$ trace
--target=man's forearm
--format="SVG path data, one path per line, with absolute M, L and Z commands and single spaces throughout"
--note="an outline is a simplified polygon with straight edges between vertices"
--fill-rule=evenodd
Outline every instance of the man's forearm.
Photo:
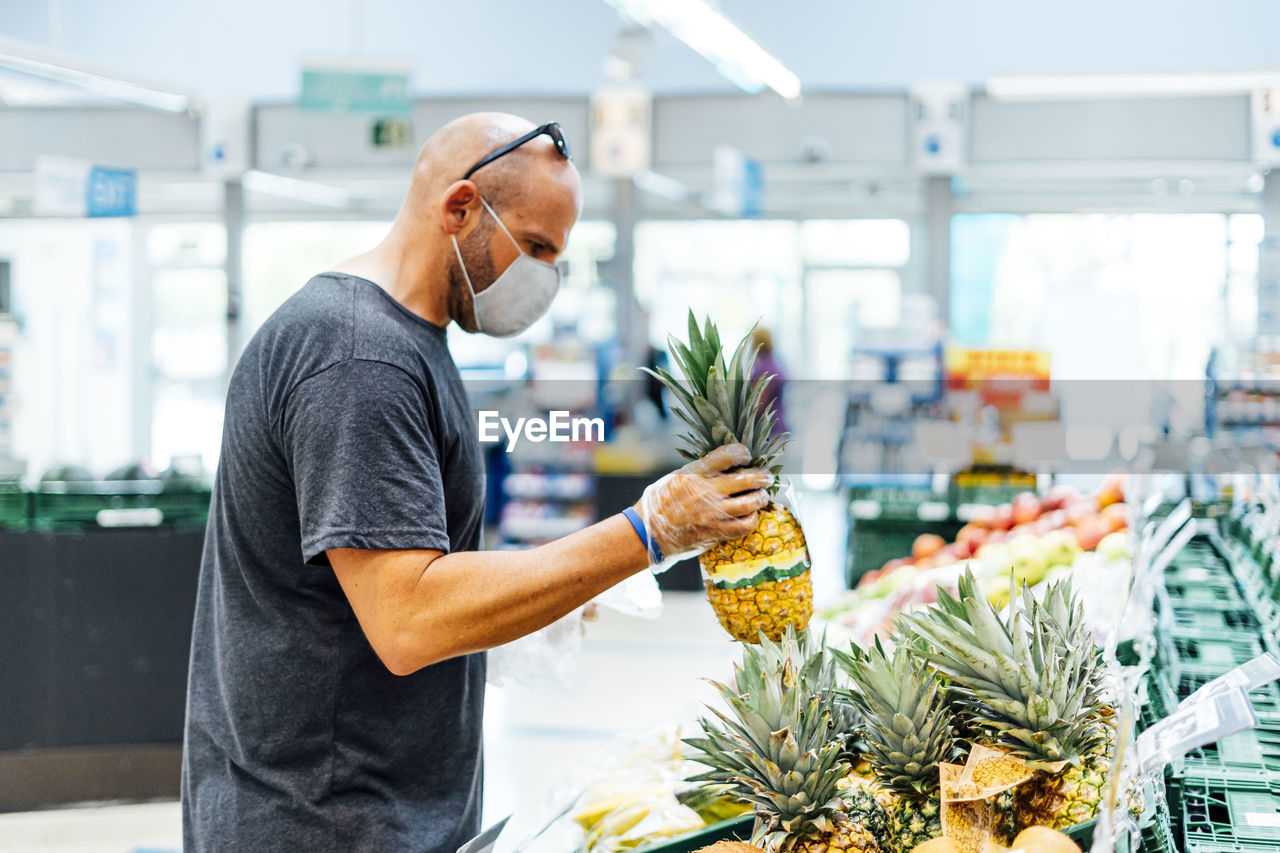
M 391 671 L 404 675 L 435 662 L 501 645 L 546 626 L 648 565 L 646 550 L 627 520 L 617 515 L 566 537 L 528 550 L 465 552 L 424 559 L 421 552 L 403 552 L 385 557 L 395 563 L 338 568 L 345 560 L 334 561 L 339 577 L 373 647 Z

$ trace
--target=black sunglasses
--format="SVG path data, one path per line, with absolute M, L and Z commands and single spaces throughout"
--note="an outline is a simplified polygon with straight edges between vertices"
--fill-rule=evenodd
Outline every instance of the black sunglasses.
M 463 180 L 469 179 L 477 170 L 514 150 L 524 144 L 544 134 L 551 138 L 558 153 L 567 160 L 572 160 L 572 154 L 558 122 L 549 122 L 538 127 L 526 134 L 506 144 L 486 155 L 469 168 L 463 176 Z

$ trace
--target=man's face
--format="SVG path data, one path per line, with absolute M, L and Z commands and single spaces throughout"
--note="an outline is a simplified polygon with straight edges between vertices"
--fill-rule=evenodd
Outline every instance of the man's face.
M 528 186 L 520 191 L 507 193 L 511 198 L 510 203 L 490 204 L 516 242 L 512 240 L 477 200 L 472 225 L 457 236 L 459 248 L 475 293 L 484 292 L 524 252 L 541 261 L 554 264 L 562 253 L 579 214 L 581 203 L 580 186 L 575 172 L 570 168 L 548 169 L 538 168 L 529 177 Z M 472 298 L 462 269 L 455 256 L 449 266 L 449 315 L 467 332 L 474 333 L 479 330 Z

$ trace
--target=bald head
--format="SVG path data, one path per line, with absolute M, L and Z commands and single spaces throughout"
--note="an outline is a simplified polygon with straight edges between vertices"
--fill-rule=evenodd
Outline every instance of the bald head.
M 470 178 L 463 177 L 480 159 L 536 129 L 533 122 L 506 113 L 476 113 L 457 118 L 432 135 L 424 145 L 415 164 L 408 195 L 388 237 L 374 254 L 373 272 L 398 281 L 396 289 L 401 303 L 422 305 L 418 313 L 436 323 L 453 319 L 469 332 L 477 329 L 473 299 L 495 281 L 521 254 L 554 264 L 567 244 L 570 231 L 580 215 L 582 203 L 581 181 L 574 164 L 559 153 L 551 137 L 540 135 L 476 170 Z
M 409 202 L 430 204 L 464 175 L 469 168 L 489 153 L 533 130 L 536 126 L 527 119 L 507 113 L 485 112 L 466 115 L 452 121 L 433 134 L 422 147 L 414 168 Z M 551 139 L 543 134 L 477 170 L 472 177 L 480 192 L 495 206 L 505 207 L 538 188 L 539 183 L 550 178 L 575 194 L 580 194 L 580 183 L 575 166 L 558 153 Z

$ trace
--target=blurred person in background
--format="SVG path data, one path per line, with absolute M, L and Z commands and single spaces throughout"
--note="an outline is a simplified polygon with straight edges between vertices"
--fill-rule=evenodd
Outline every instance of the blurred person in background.
M 783 394 L 787 379 L 786 374 L 774 356 L 771 333 L 767 329 L 757 326 L 751 331 L 752 343 L 757 349 L 757 355 L 751 369 L 751 379 L 756 382 L 767 376 L 768 384 L 761 400 L 761 409 L 767 408 L 772 402 L 776 416 L 771 434 L 776 435 L 789 431 L 786 421 Z

